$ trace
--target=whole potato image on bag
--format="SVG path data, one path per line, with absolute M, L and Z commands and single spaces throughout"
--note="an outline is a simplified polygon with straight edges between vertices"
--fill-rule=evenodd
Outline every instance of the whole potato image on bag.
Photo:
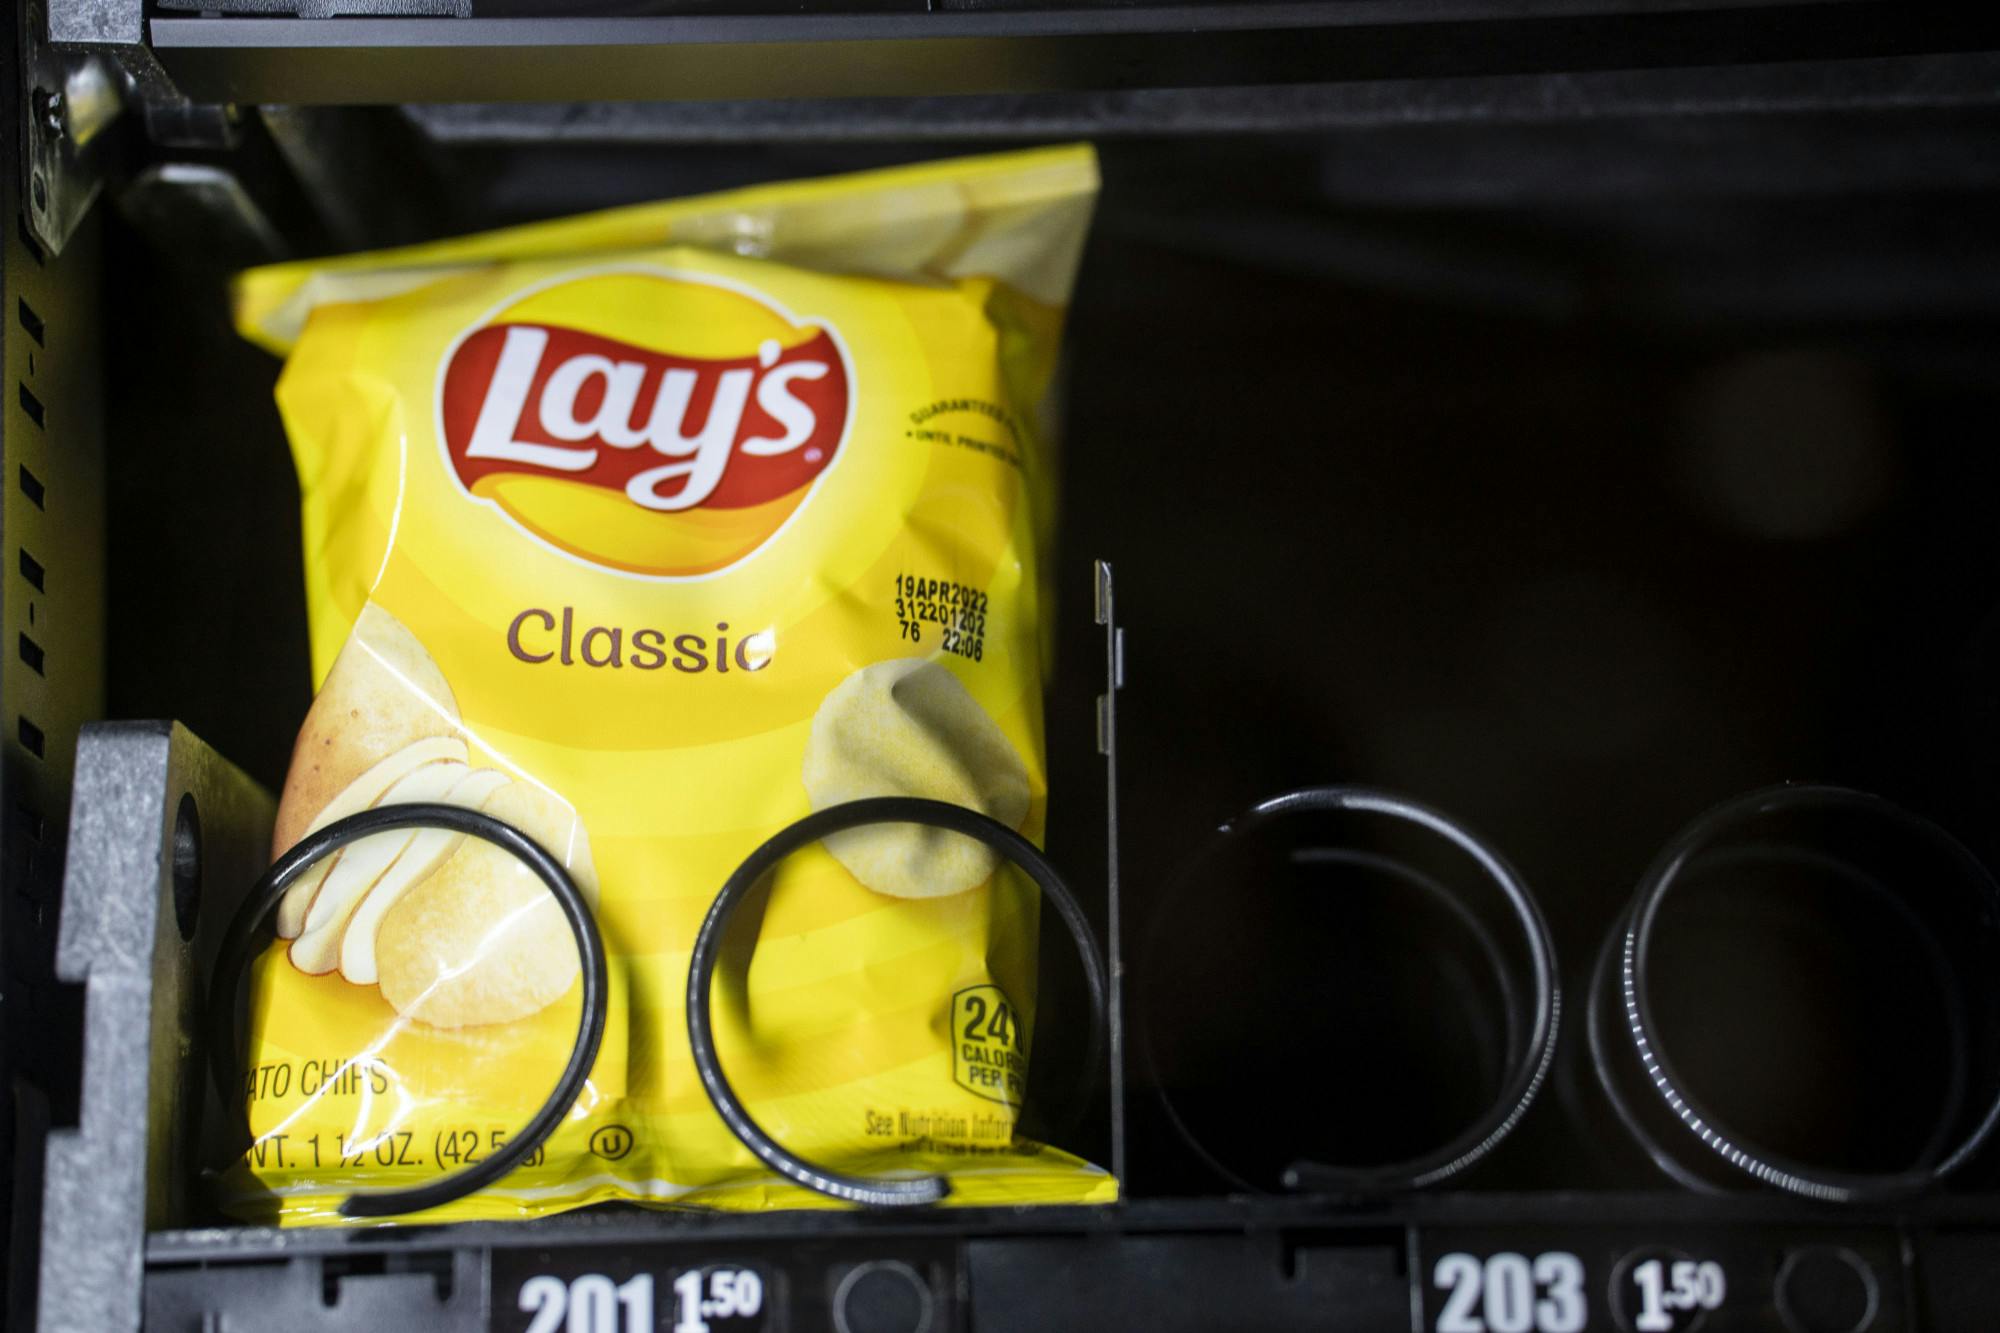
M 1055 463 L 1044 403 L 1097 182 L 1088 148 L 1059 148 L 802 182 L 620 210 L 395 251 L 255 269 L 234 290 L 240 331 L 286 359 L 277 394 L 300 477 L 315 689 L 281 793 L 272 854 L 355 812 L 413 802 L 458 805 L 511 823 L 562 862 L 591 905 L 609 954 L 607 1027 L 584 1094 L 539 1153 L 494 1185 L 410 1220 L 529 1217 L 606 1199 L 752 1210 L 830 1203 L 764 1168 L 731 1134 L 704 1093 L 687 1044 L 684 992 L 694 932 L 729 873 L 772 834 L 811 812 L 867 796 L 921 796 L 970 807 L 1039 842 L 1046 818 L 1041 560 Z M 321 861 L 278 904 L 277 937 L 253 965 L 244 1094 L 254 1143 L 224 1180 L 227 1207 L 255 1220 L 330 1224 L 347 1194 L 434 1181 L 504 1144 L 546 1097 L 574 1041 L 581 999 L 577 951 L 559 905 L 528 869 L 490 844 L 440 828 L 371 833 Z M 942 1173 L 960 1204 L 1111 1201 L 1118 1184 L 1097 1166 L 1019 1136 L 1015 1123 L 1032 1054 L 1038 900 L 1034 885 L 978 842 L 937 829 L 892 825 L 850 830 L 786 859 L 739 919 L 732 977 L 713 991 L 718 1054 L 752 1114 L 796 1152 L 839 1171 Z M 975 1068 L 960 1056 L 966 1014 L 1016 1015 Z

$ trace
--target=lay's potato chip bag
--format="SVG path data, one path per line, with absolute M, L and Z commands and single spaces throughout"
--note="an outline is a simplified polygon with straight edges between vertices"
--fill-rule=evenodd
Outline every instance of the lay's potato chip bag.
M 524 1217 L 611 1198 L 754 1210 L 828 1202 L 774 1175 L 732 1137 L 704 1093 L 688 1050 L 683 999 L 693 935 L 722 882 L 759 843 L 809 811 L 872 795 L 919 795 L 972 806 L 1038 840 L 1045 818 L 1040 552 L 1054 497 L 1044 399 L 1097 181 L 1090 150 L 1070 147 L 864 174 L 627 209 L 392 252 L 256 269 L 237 282 L 239 329 L 287 359 L 278 394 L 301 482 L 315 694 L 280 800 L 273 854 L 337 818 L 386 804 L 441 801 L 487 812 L 527 832 L 560 859 L 594 907 L 610 958 L 608 1027 L 585 1094 L 543 1149 L 497 1185 L 415 1219 Z M 330 1221 L 348 1193 L 426 1183 L 493 1153 L 548 1095 L 575 1038 L 580 996 L 577 953 L 555 899 L 505 852 L 438 828 L 373 834 L 318 863 L 279 904 L 276 939 L 254 966 L 244 1091 L 255 1142 L 224 1180 L 233 1211 L 289 1223 Z M 732 937 L 713 996 L 720 1060 L 755 1118 L 791 1150 L 853 1173 L 943 1172 L 963 1204 L 1109 1201 L 1118 1186 L 1100 1169 L 1014 1133 L 1030 1060 L 1038 905 L 1033 885 L 975 841 L 916 826 L 871 826 L 838 835 L 785 861 Z

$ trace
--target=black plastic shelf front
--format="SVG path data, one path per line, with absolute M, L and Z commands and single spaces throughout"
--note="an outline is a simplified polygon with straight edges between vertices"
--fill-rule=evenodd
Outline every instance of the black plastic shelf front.
M 1868 1297 L 1867 1333 L 1987 1333 L 2000 1280 L 2000 1199 L 1967 1198 L 1894 1212 L 1826 1212 L 1763 1197 L 1715 1200 L 1647 1193 L 1421 1196 L 1373 1209 L 1294 1199 L 1146 1201 L 1108 1209 L 977 1210 L 906 1219 L 837 1214 L 746 1217 L 599 1211 L 523 1224 L 473 1224 L 414 1233 L 236 1230 L 155 1233 L 147 1245 L 147 1327 L 202 1329 L 202 1319 L 255 1308 L 272 1325 L 301 1329 L 418 1324 L 445 1332 L 528 1328 L 523 1290 L 598 1274 L 621 1287 L 646 1274 L 659 1311 L 673 1311 L 674 1280 L 692 1271 L 753 1269 L 761 1276 L 768 1321 L 716 1327 L 976 1330 L 1293 1328 L 1446 1331 L 1467 1325 L 1446 1315 L 1455 1294 L 1487 1324 L 1511 1327 L 1504 1285 L 1516 1255 L 1526 1264 L 1532 1296 L 1526 1329 L 1632 1333 L 1646 1295 L 1634 1271 L 1652 1259 L 1719 1269 L 1721 1297 L 1707 1310 L 1661 1302 L 1670 1331 L 1841 1333 L 1842 1301 Z M 931 1324 L 831 1320 L 856 1271 L 893 1266 L 919 1274 L 933 1301 Z
M 300 104 L 838 98 L 1383 81 L 1409 81 L 1408 106 L 1422 107 L 1425 81 L 1531 74 L 1797 64 L 1988 50 L 2000 43 L 2000 18 L 1978 6 L 1862 0 L 1549 0 L 1523 6 L 1497 0 L 1298 0 L 1294 3 L 1000 7 L 909 12 L 673 13 L 669 6 L 641 17 L 471 17 L 153 17 L 144 37 L 174 83 L 195 101 Z M 75 40 L 91 33 L 78 18 Z

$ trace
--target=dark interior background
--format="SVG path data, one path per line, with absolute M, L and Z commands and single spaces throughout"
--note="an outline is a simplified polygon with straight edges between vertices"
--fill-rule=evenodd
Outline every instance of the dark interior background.
M 1089 711 L 1103 663 L 1089 620 L 1090 558 L 1112 559 L 1130 648 L 1121 727 L 1128 947 L 1167 909 L 1174 878 L 1220 823 L 1266 794 L 1328 781 L 1381 784 L 1443 807 L 1486 835 L 1521 868 L 1550 916 L 1572 1005 L 1554 1089 L 1472 1183 L 1492 1187 L 1654 1182 L 1594 1101 L 1576 1022 L 1591 958 L 1654 852 L 1688 819 L 1737 791 L 1793 778 L 1860 785 L 1939 821 L 1991 861 L 2000 777 L 2000 454 L 2000 188 L 1994 164 L 1910 162 L 1894 113 L 1873 116 L 1383 129 L 1348 135 L 1245 134 L 1104 143 L 1105 194 L 1070 321 L 1061 539 L 1062 659 L 1052 710 L 1056 858 L 1087 894 L 1101 897 L 1102 807 Z M 110 251 L 111 716 L 176 717 L 267 784 L 277 784 L 309 695 L 294 480 L 270 394 L 277 364 L 229 333 L 221 291 L 233 241 L 167 251 L 158 218 L 127 213 Z M 456 141 L 398 122 L 408 153 L 374 174 L 385 239 L 436 234 L 678 193 L 993 146 L 926 143 L 788 147 Z M 1309 1051 L 1364 1013 L 1346 980 L 1395 989 L 1357 964 L 1451 947 L 1420 912 L 1341 913 L 1339 905 L 1236 912 L 1245 967 L 1296 969 L 1298 1013 L 1276 1012 L 1223 969 L 1201 974 L 1217 1029 Z M 1217 1133 L 1301 1132 L 1336 1102 L 1343 1144 L 1363 1156 L 1419 1103 L 1488 1076 L 1448 1054 L 1411 1053 L 1422 1028 L 1240 1095 L 1253 1109 Z M 1827 1008 L 1748 1004 L 1740 969 L 1717 968 L 1689 1023 L 1749 1023 L 1780 1059 Z M 1132 1094 L 1136 1188 L 1166 1193 L 1222 1188 L 1169 1134 L 1143 1086 Z M 1935 1021 L 1936 998 L 1888 985 L 1880 1034 Z M 1075 995 L 1054 939 L 1046 947 L 1042 1043 Z M 1990 117 L 1962 111 L 1927 140 L 1935 153 L 1992 140 Z M 1799 994 L 1849 992 L 1852 960 L 1800 962 Z M 275 209 L 293 246 L 332 245 L 305 210 Z M 1787 967 L 1783 931 L 1759 957 Z M 1382 932 L 1379 954 L 1344 932 Z

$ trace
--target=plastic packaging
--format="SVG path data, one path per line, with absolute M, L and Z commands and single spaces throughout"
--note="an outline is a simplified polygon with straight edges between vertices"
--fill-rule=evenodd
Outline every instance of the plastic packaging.
M 770 1173 L 724 1128 L 691 1065 L 681 999 L 694 932 L 717 889 L 750 850 L 808 811 L 866 796 L 924 796 L 975 808 L 1038 841 L 1045 816 L 1038 549 L 1049 528 L 1053 458 L 1041 414 L 1097 180 L 1089 149 L 1061 148 L 792 184 L 622 210 L 412 249 L 251 271 L 235 292 L 241 331 L 288 359 L 277 393 L 300 474 L 316 693 L 281 798 L 274 853 L 343 814 L 396 801 L 460 803 L 511 822 L 552 851 L 595 903 L 610 959 L 609 1024 L 586 1093 L 537 1158 L 493 1187 L 416 1219 L 530 1216 L 607 1198 L 750 1209 L 826 1203 Z M 229 1207 L 262 1220 L 323 1221 L 350 1191 L 420 1183 L 493 1150 L 545 1097 L 576 1033 L 577 957 L 554 901 L 526 869 L 490 844 L 428 829 L 370 836 L 301 880 L 278 909 L 279 937 L 253 966 L 245 1092 L 255 1142 L 225 1182 Z M 983 845 L 950 832 L 901 825 L 847 831 L 787 859 L 722 963 L 712 1006 L 720 1055 L 757 1120 L 802 1154 L 854 1173 L 944 1172 L 961 1204 L 1109 1201 L 1117 1184 L 1099 1169 L 1014 1134 L 1032 1033 L 1037 895 Z

